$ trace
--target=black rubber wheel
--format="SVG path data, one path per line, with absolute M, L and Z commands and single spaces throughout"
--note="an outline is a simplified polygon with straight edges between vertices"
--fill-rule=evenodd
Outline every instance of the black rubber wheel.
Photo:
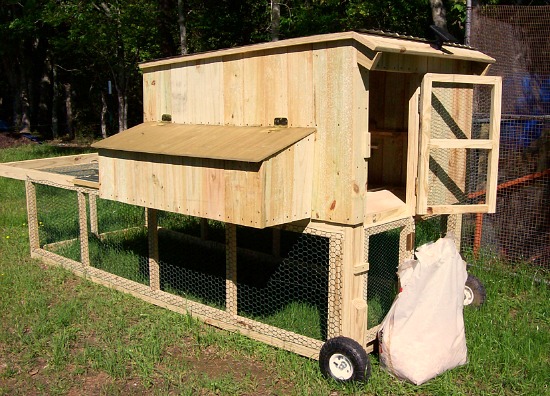
M 468 277 L 465 284 L 464 295 L 464 306 L 479 307 L 485 303 L 486 299 L 486 291 L 482 283 L 479 279 L 472 275 L 468 274 Z
M 321 349 L 319 359 L 320 370 L 325 377 L 334 379 L 339 382 L 349 382 L 353 381 L 366 383 L 370 377 L 371 373 L 371 365 L 368 355 L 362 346 L 357 342 L 352 339 L 341 336 L 330 339 L 326 342 Z

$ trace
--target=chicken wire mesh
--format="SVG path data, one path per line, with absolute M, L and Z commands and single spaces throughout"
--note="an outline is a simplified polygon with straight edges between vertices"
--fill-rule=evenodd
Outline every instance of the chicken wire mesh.
M 412 252 L 411 239 L 414 228 L 412 219 L 405 219 L 365 229 L 364 252 L 369 264 L 369 271 L 365 274 L 363 295 L 368 307 L 367 320 L 367 329 L 374 329 L 379 325 L 388 312 L 398 292 L 398 284 L 397 269 L 401 262 L 408 258 L 412 258 Z
M 550 269 L 550 154 L 550 42 L 547 38 L 550 34 L 550 6 L 486 6 L 476 8 L 472 20 L 471 45 L 495 58 L 496 62 L 489 70 L 489 75 L 501 76 L 503 80 L 502 111 L 497 202 L 496 214 L 472 214 L 464 216 L 463 246 L 478 254 L 494 256 L 513 262 L 527 262 L 541 268 Z M 477 107 L 478 119 L 483 119 L 483 111 Z M 475 171 L 475 162 L 469 170 Z
M 438 82 L 434 82 L 432 89 L 430 139 L 472 140 L 489 139 L 489 134 L 492 86 Z M 474 202 L 473 197 L 485 190 L 488 182 L 489 150 L 477 148 L 430 148 L 427 199 L 428 206 L 438 205 L 467 204 L 480 203 L 481 199 Z M 471 103 L 475 103 L 475 111 Z
M 258 230 L 161 211 L 152 212 L 136 206 L 100 199 L 96 191 L 35 183 L 39 247 L 37 253 L 50 260 L 64 265 L 73 271 L 176 310 L 190 312 L 214 324 L 225 323 L 231 328 L 266 335 L 274 339 L 313 349 L 320 348 L 322 341 L 340 334 L 342 325 L 341 312 L 341 265 L 343 233 L 294 228 Z M 152 223 L 157 239 L 152 240 L 148 230 Z
M 66 258 L 78 261 L 80 260 L 79 217 L 79 211 L 76 191 L 58 188 L 57 186 L 37 184 L 35 185 L 36 197 L 38 234 L 39 238 L 39 246 L 46 250 Z

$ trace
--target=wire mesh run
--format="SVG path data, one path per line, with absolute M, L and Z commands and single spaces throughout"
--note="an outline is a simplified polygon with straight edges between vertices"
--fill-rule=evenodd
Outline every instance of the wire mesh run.
M 367 328 L 376 330 L 376 326 L 380 324 L 388 312 L 398 292 L 398 284 L 397 269 L 401 262 L 411 257 L 414 248 L 412 239 L 414 228 L 414 219 L 405 219 L 365 229 L 365 239 L 364 243 L 365 255 L 369 263 L 369 270 L 365 277 L 363 294 L 368 306 Z
M 36 212 L 31 208 L 29 217 L 38 229 L 34 254 L 50 262 L 63 265 L 77 274 L 124 291 L 179 312 L 187 312 L 220 327 L 235 330 L 314 358 L 324 341 L 341 334 L 342 324 L 341 314 L 342 306 L 341 286 L 343 231 L 338 227 L 334 233 L 313 228 L 253 229 L 100 199 L 95 190 L 28 182 L 28 198 L 36 200 Z
M 38 236 L 39 237 L 38 246 L 48 251 L 69 259 L 80 261 L 81 250 L 79 226 L 79 211 L 76 191 L 67 190 L 50 185 L 35 184 L 36 197 Z
M 497 202 L 496 214 L 480 215 L 464 215 L 463 246 L 473 251 L 475 255 L 487 255 L 515 262 L 522 261 L 550 271 L 550 174 L 550 43 L 548 39 L 550 32 L 550 6 L 485 6 L 476 8 L 472 21 L 472 31 L 471 44 L 496 59 L 496 63 L 489 68 L 489 75 L 501 76 L 503 80 L 502 109 Z
M 341 253 L 337 251 L 330 252 L 330 236 L 325 233 L 307 233 L 277 229 L 257 230 L 238 226 L 237 233 L 237 287 L 238 293 L 237 297 L 238 315 L 252 319 L 319 340 L 326 340 L 328 334 L 337 334 L 340 327 L 339 315 L 329 315 L 329 295 L 338 292 L 333 283 L 329 288 L 330 274 L 330 262 L 335 260 Z M 270 247 L 274 242 L 276 254 L 272 254 Z

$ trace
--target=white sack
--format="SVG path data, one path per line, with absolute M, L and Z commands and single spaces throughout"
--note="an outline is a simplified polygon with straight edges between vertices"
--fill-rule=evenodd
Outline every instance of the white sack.
M 433 243 L 421 246 L 416 252 L 416 260 L 410 260 L 402 264 L 398 270 L 401 286 L 401 291 L 381 324 L 379 332 L 380 357 L 381 367 L 397 377 L 419 385 L 447 370 L 467 363 L 467 352 L 463 316 L 464 287 L 467 277 L 466 267 L 451 237 L 445 237 Z

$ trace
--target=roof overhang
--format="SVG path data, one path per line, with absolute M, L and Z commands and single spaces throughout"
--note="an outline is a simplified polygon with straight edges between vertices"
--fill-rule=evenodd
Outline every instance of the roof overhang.
M 251 55 L 267 50 L 323 43 L 332 43 L 346 40 L 360 44 L 374 53 L 390 53 L 468 61 L 489 64 L 495 63 L 495 59 L 481 52 L 471 48 L 446 45 L 437 48 L 430 43 L 364 33 L 351 31 L 345 32 L 302 37 L 233 48 L 161 59 L 142 63 L 138 66 L 144 70 L 152 68 L 184 63 L 197 60 L 202 60 L 242 54 Z
M 265 160 L 279 152 L 291 146 L 314 132 L 316 128 L 304 128 L 268 126 L 263 127 L 179 124 L 163 122 L 146 122 L 93 144 L 94 148 L 129 152 L 155 154 L 185 157 L 240 161 L 257 163 Z

